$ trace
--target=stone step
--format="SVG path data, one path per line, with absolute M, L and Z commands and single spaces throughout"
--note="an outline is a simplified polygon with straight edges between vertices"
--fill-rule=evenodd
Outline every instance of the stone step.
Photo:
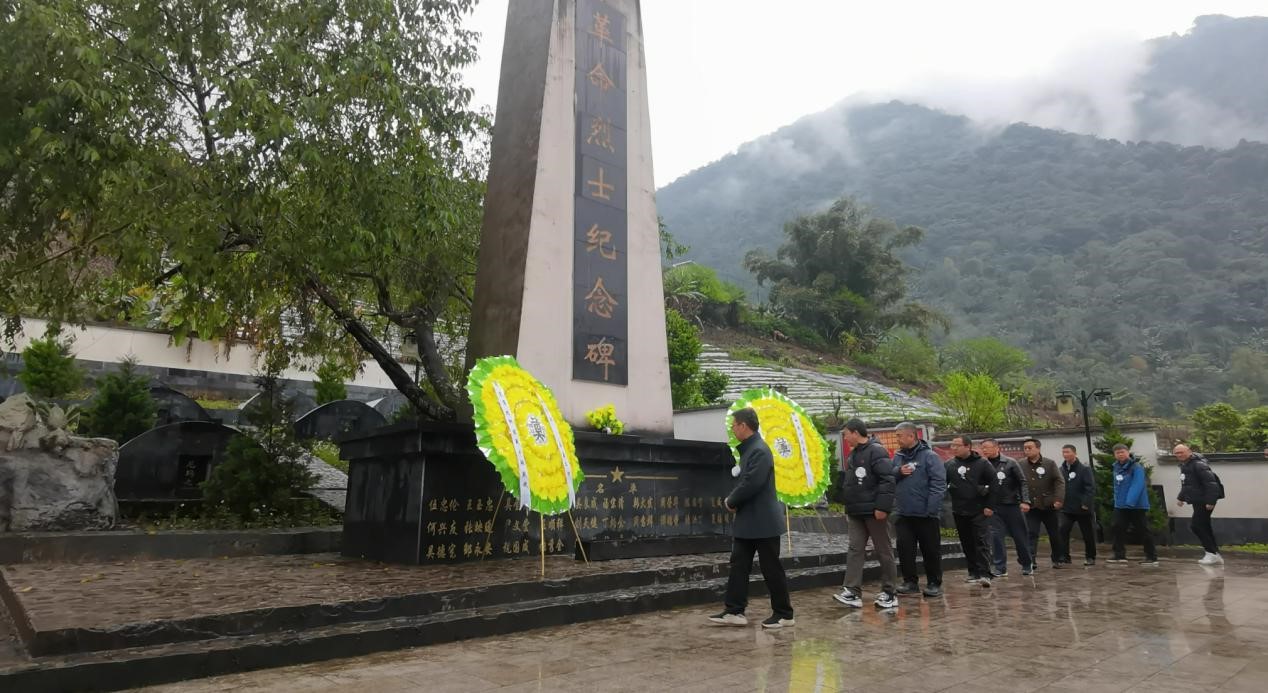
M 418 614 L 336 623 L 322 626 L 84 653 L 38 657 L 0 668 L 0 689 L 36 693 L 43 691 L 107 691 L 259 669 L 305 663 L 615 617 L 697 604 L 719 603 L 726 584 L 725 571 L 712 571 L 696 580 L 656 582 L 585 592 L 562 589 L 552 596 Z M 790 589 L 797 590 L 839 585 L 844 571 L 844 553 L 805 562 L 793 562 L 787 571 Z M 943 544 L 945 568 L 961 566 L 963 557 L 951 544 Z M 754 571 L 750 593 L 756 597 L 766 593 L 759 571 Z M 866 579 L 876 579 L 880 564 L 869 560 L 865 568 Z M 549 589 L 549 580 L 540 585 Z

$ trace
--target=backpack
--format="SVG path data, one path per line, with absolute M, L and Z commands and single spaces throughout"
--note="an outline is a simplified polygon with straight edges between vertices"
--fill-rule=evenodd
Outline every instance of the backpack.
M 1224 486 L 1218 475 L 1214 471 L 1210 471 L 1217 484 L 1218 488 L 1217 500 L 1225 498 L 1225 491 Z

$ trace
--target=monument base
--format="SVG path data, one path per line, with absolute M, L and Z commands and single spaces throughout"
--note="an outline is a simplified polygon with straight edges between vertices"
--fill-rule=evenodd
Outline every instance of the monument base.
M 732 545 L 731 536 L 721 535 L 712 536 L 695 536 L 652 538 L 642 538 L 630 540 L 583 541 L 579 543 L 574 556 L 577 560 L 603 561 L 616 559 L 658 557 L 691 554 L 720 553 L 730 553 Z
M 544 540 L 547 555 L 575 555 L 577 542 L 603 544 L 597 551 L 608 558 L 699 553 L 703 551 L 729 551 L 731 515 L 722 502 L 733 486 L 731 453 L 726 444 L 575 432 L 576 450 L 585 477 L 570 513 L 545 518 L 523 509 L 512 495 L 505 493 L 497 473 L 478 448 L 471 424 L 401 424 L 342 441 L 342 454 L 350 466 L 342 551 L 344 556 L 407 564 L 449 563 L 497 558 L 538 557 Z

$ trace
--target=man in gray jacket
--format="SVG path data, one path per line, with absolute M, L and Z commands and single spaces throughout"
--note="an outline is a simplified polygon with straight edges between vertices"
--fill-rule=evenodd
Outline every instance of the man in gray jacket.
M 773 614 L 761 623 L 763 628 L 776 629 L 795 625 L 785 573 L 779 558 L 781 536 L 784 532 L 784 511 L 776 496 L 773 459 L 771 451 L 758 432 L 759 423 L 756 411 L 744 407 L 733 414 L 732 431 L 739 441 L 740 469 L 739 483 L 725 500 L 726 509 L 736 514 L 733 523 L 733 545 L 724 611 L 708 618 L 712 623 L 729 626 L 746 626 L 748 621 L 745 614 L 748 598 L 749 581 L 754 553 L 758 554 L 761 571 L 769 593 Z
M 903 584 L 896 589 L 899 594 L 914 594 L 920 591 L 916 566 L 917 547 L 922 555 L 927 584 L 922 594 L 928 597 L 940 597 L 942 582 L 940 516 L 947 489 L 946 471 L 942 460 L 917 434 L 917 427 L 909 422 L 902 422 L 896 428 L 900 449 L 894 454 L 893 463 L 896 482 L 897 544 Z

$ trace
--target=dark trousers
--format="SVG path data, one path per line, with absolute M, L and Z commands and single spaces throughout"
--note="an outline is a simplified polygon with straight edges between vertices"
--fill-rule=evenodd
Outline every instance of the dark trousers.
M 749 539 L 735 537 L 733 541 L 733 549 L 730 561 L 730 572 L 725 597 L 725 609 L 727 613 L 743 614 L 747 608 L 749 583 L 754 553 L 758 555 L 761 571 L 769 593 L 773 614 L 781 618 L 792 619 L 793 615 L 785 572 L 779 559 L 780 549 L 780 537 Z
M 1005 541 L 1005 536 L 1012 537 L 1019 563 L 1024 569 L 1029 569 L 1033 564 L 1033 557 L 1029 548 L 1028 530 L 1024 514 L 1018 505 L 1002 505 L 995 507 L 992 519 L 992 537 L 994 570 L 996 574 L 1007 573 L 1007 555 Z
M 1115 559 L 1124 559 L 1126 555 L 1125 545 L 1126 537 L 1129 527 L 1135 527 L 1142 536 L 1145 559 L 1154 562 L 1157 558 L 1156 550 L 1152 534 L 1148 526 L 1148 510 L 1138 509 L 1127 509 L 1115 508 L 1113 515 L 1113 550 Z
M 1193 533 L 1197 536 L 1206 552 L 1219 554 L 1219 547 L 1215 537 L 1211 521 L 1212 510 L 1207 510 L 1204 504 L 1193 505 L 1193 513 L 1190 527 Z
M 1037 564 L 1038 556 L 1038 545 L 1041 527 L 1045 530 L 1050 542 L 1052 563 L 1057 563 L 1064 559 L 1066 552 L 1059 530 L 1059 524 L 1058 511 L 1053 509 L 1037 509 L 1032 507 L 1025 517 L 1028 529 L 1028 545 L 1033 559 Z
M 916 557 L 918 548 L 923 559 L 927 585 L 942 585 L 940 519 L 935 517 L 914 517 L 900 516 L 897 522 L 897 545 L 902 576 L 905 583 L 918 583 Z
M 988 577 L 991 573 L 990 521 L 982 512 L 975 515 L 966 515 L 958 514 L 954 515 L 957 531 L 966 560 L 967 571 L 970 577 Z
M 1069 552 L 1070 538 L 1073 527 L 1077 524 L 1080 529 L 1085 549 L 1085 559 L 1096 559 L 1096 538 L 1094 524 L 1094 516 L 1089 512 L 1078 514 L 1062 513 L 1060 528 L 1061 533 L 1062 561 L 1068 563 L 1072 561 Z

